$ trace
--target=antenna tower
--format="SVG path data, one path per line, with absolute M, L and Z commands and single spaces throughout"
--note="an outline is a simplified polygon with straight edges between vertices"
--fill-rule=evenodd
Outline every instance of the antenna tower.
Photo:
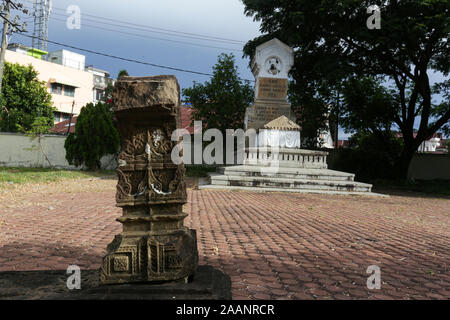
M 48 30 L 49 18 L 52 6 L 52 0 L 35 0 L 33 8 L 34 12 L 34 29 L 32 43 L 32 48 L 47 51 L 48 41 Z

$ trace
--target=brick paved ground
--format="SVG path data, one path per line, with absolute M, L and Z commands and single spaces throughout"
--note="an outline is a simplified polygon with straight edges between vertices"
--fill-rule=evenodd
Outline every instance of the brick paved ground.
M 387 198 L 299 194 L 203 191 L 190 191 L 185 209 L 190 214 L 185 224 L 197 229 L 200 263 L 212 265 L 223 270 L 232 277 L 233 299 L 450 299 L 450 200 L 446 199 L 398 196 Z M 84 180 L 86 187 L 80 181 L 55 183 L 44 186 L 30 186 L 0 191 L 0 271 L 66 269 L 69 264 L 76 264 L 85 269 L 98 268 L 107 245 L 122 228 L 115 220 L 121 213 L 114 201 L 115 180 Z M 381 290 L 367 290 L 366 285 L 368 265 L 378 265 L 381 269 Z

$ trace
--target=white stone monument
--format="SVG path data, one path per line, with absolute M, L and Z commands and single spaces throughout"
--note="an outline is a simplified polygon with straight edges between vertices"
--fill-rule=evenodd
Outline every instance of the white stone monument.
M 283 115 L 291 120 L 291 105 L 287 102 L 288 74 L 294 62 L 293 49 L 288 46 L 279 40 L 275 38 L 255 48 L 257 49 L 251 63 L 252 71 L 256 81 L 255 90 L 255 98 L 254 105 L 247 109 L 245 121 L 247 128 L 261 129 L 269 122 Z
M 232 189 L 307 192 L 317 192 L 370 194 L 372 185 L 354 182 L 354 174 L 335 171 L 327 169 L 327 158 L 328 152 L 313 150 L 300 149 L 300 128 L 291 117 L 291 107 L 287 100 L 288 74 L 294 62 L 293 49 L 277 39 L 273 39 L 255 48 L 256 52 L 251 65 L 256 80 L 255 91 L 255 101 L 252 107 L 247 108 L 245 121 L 246 129 L 255 129 L 258 134 L 256 143 L 251 143 L 245 150 L 244 164 L 219 168 L 217 173 L 210 173 L 210 184 L 199 188 L 227 188 Z

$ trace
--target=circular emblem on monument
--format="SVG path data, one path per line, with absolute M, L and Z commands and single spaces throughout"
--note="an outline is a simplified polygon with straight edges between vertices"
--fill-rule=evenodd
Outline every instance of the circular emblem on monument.
M 274 75 L 276 75 L 280 73 L 282 68 L 282 64 L 280 59 L 278 57 L 272 56 L 267 59 L 265 63 L 265 67 L 268 73 Z

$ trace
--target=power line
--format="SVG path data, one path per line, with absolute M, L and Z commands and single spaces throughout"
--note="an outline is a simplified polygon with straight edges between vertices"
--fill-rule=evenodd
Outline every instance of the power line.
M 132 33 L 124 31 L 102 27 L 100 26 L 83 23 L 83 26 L 90 28 L 98 29 L 128 35 L 149 39 L 159 40 L 169 42 L 185 44 L 194 46 L 210 48 L 229 51 L 242 52 L 242 50 L 208 45 L 190 42 L 171 39 L 162 38 L 154 37 L 136 33 Z M 168 33 L 148 30 L 140 28 L 130 27 L 96 21 L 91 19 L 84 19 L 95 23 L 104 24 L 115 26 L 122 28 L 126 28 L 138 30 L 146 32 L 154 32 L 164 34 L 171 36 L 182 37 L 186 37 L 184 36 L 175 35 Z M 63 14 L 53 13 L 50 17 L 51 20 L 62 22 L 66 22 L 68 20 L 64 20 L 53 17 L 54 14 L 67 18 L 67 16 Z M 194 37 L 188 37 L 190 38 L 199 40 L 204 41 L 211 41 L 216 42 L 221 40 L 215 40 L 205 39 Z M 231 42 L 227 44 L 232 44 Z M 236 43 L 233 44 L 236 45 Z
M 219 40 L 203 38 L 198 36 L 192 36 L 186 35 L 180 36 L 180 34 L 174 34 L 170 32 L 149 30 L 146 28 L 141 27 L 125 26 L 120 24 L 114 23 L 109 23 L 96 20 L 87 18 L 83 18 L 83 21 L 89 21 L 95 23 L 123 28 L 141 31 L 146 32 L 156 33 L 176 37 L 180 37 L 187 38 L 204 41 L 214 42 L 218 42 L 227 44 L 238 45 L 242 45 L 246 43 L 244 42 L 232 42 L 225 40 Z M 51 14 L 53 15 L 57 15 L 58 16 L 67 18 L 67 16 L 68 15 L 55 12 Z
M 110 29 L 98 26 L 91 25 L 84 23 L 83 22 L 83 26 L 86 27 L 90 28 L 103 30 L 118 33 L 149 39 L 159 40 L 164 41 L 178 43 L 186 44 L 196 46 L 216 49 L 230 51 L 242 52 L 242 50 L 219 47 L 189 42 L 169 39 L 160 38 L 156 37 L 148 36 L 136 33 L 131 33 L 129 32 L 112 29 Z M 66 20 L 58 19 L 59 18 L 50 17 L 51 20 L 53 20 L 61 22 L 66 22 Z
M 88 49 L 85 49 L 70 45 L 50 40 L 47 42 L 54 44 L 65 47 L 85 52 L 115 59 L 135 63 L 154 67 L 187 73 L 208 76 L 213 76 L 213 74 L 184 69 L 156 64 L 148 62 L 141 61 L 133 59 L 121 57 L 92 50 Z M 26 37 L 33 39 L 33 38 L 37 38 L 30 35 L 22 33 L 16 34 L 18 35 Z M 239 77 L 240 80 L 249 82 L 253 82 L 253 80 L 244 79 Z
M 241 45 L 246 43 L 246 41 L 214 36 L 206 35 L 195 33 L 184 32 L 182 31 L 163 28 L 134 23 L 122 21 L 120 20 L 103 17 L 86 13 L 83 13 L 83 15 L 99 19 L 118 23 L 123 24 L 128 26 L 132 26 L 141 27 L 147 29 L 152 29 L 172 33 L 174 33 L 174 36 L 181 34 L 202 38 L 206 38 L 204 40 L 214 41 L 215 40 L 219 40 L 227 42 L 231 42 L 235 44 L 239 44 Z M 66 13 L 66 10 L 64 9 L 52 6 L 52 9 L 62 11 Z M 33 1 L 28 0 L 22 0 L 26 2 L 31 3 Z M 156 32 L 152 31 L 148 30 L 151 32 Z

